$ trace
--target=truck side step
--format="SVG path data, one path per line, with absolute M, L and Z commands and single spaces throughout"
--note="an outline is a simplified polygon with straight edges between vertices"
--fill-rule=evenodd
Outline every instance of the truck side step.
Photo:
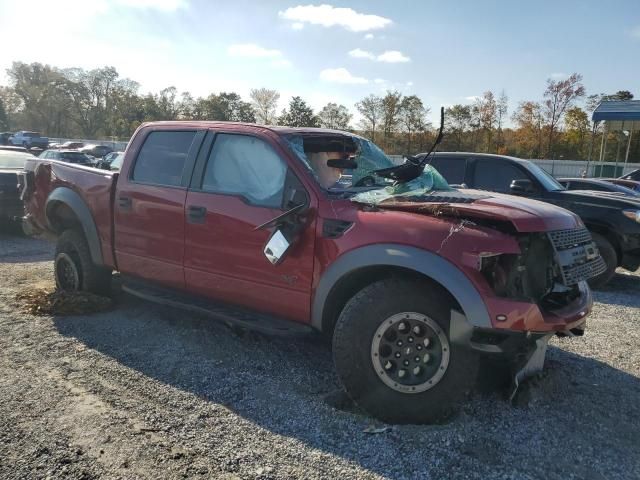
M 229 326 L 238 327 L 272 336 L 299 336 L 308 335 L 315 332 L 310 326 L 233 306 L 214 302 L 206 298 L 186 293 L 178 292 L 148 283 L 122 276 L 122 291 L 145 300 L 209 316 L 225 323 Z

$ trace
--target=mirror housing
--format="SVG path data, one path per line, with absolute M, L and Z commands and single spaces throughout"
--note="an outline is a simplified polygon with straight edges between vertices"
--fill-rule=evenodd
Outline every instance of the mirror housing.
M 535 191 L 532 181 L 529 179 L 516 179 L 511 182 L 510 187 L 511 192 L 516 193 L 526 193 Z
M 276 229 L 269 239 L 264 248 L 263 252 L 268 261 L 273 265 L 277 265 L 284 257 L 291 244 L 291 243 L 280 229 Z
M 326 163 L 328 167 L 336 168 L 341 169 L 356 169 L 358 165 L 356 161 L 351 157 L 347 157 L 339 159 L 329 159 Z

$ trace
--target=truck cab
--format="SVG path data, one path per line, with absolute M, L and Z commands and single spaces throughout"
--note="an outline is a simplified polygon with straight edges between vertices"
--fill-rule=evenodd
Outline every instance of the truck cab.
M 375 173 L 394 164 L 374 143 L 351 133 L 325 129 L 274 127 L 222 122 L 157 122 L 141 125 L 130 142 L 118 172 L 47 160 L 31 159 L 20 182 L 26 205 L 25 226 L 34 234 L 46 233 L 57 241 L 54 270 L 59 288 L 108 293 L 112 271 L 120 272 L 124 290 L 150 300 L 210 314 L 228 322 L 280 333 L 321 332 L 331 339 L 337 373 L 350 397 L 372 415 L 390 422 L 434 422 L 451 413 L 474 384 L 483 357 L 491 357 L 509 366 L 516 381 L 541 368 L 550 335 L 581 335 L 593 301 L 586 280 L 605 268 L 588 231 L 576 214 L 544 203 L 487 192 L 453 189 L 432 166 L 410 183 L 391 182 Z

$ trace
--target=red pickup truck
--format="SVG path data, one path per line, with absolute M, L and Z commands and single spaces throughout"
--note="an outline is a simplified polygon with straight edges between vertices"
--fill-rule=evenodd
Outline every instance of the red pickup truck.
M 147 299 L 201 311 L 242 326 L 272 333 L 295 333 L 317 330 L 333 338 L 334 365 L 348 395 L 369 413 L 388 422 L 432 422 L 450 413 L 473 385 L 484 358 L 494 358 L 521 374 L 540 367 L 550 335 L 581 335 L 593 301 L 585 279 L 602 272 L 603 264 L 588 232 L 575 214 L 545 203 L 488 192 L 452 189 L 430 165 L 416 179 L 392 181 L 375 174 L 393 167 L 392 161 L 372 142 L 351 133 L 324 129 L 273 127 L 221 122 L 157 122 L 142 125 L 131 139 L 119 173 L 43 159 L 28 160 L 20 187 L 26 206 L 25 226 L 31 233 L 56 237 L 55 276 L 59 288 L 109 292 L 112 272 L 119 271 L 124 290 Z

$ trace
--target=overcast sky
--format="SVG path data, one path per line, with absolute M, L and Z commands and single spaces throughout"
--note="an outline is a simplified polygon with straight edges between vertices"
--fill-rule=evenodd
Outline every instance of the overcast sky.
M 317 109 L 332 100 L 353 109 L 354 102 L 370 93 L 382 93 L 389 88 L 420 96 L 435 113 L 441 105 L 468 103 L 487 89 L 507 91 L 512 107 L 522 99 L 540 99 L 547 78 L 561 78 L 573 72 L 582 73 L 588 93 L 611 92 L 625 88 L 640 96 L 640 0 L 467 1 L 348 1 L 310 4 L 293 1 L 121 0 L 0 0 L 0 68 L 2 72 L 14 61 L 46 63 L 60 67 L 80 66 L 86 69 L 114 65 L 121 75 L 138 81 L 144 93 L 172 85 L 198 96 L 221 91 L 235 91 L 246 97 L 251 88 L 263 86 L 279 90 L 284 100 L 299 94 Z

